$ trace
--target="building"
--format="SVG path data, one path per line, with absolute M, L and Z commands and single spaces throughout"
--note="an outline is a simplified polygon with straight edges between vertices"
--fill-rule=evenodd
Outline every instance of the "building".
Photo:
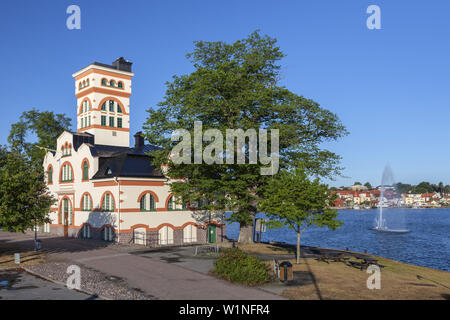
M 43 226 L 42 231 L 57 234 L 61 236 L 99 239 L 152 246 L 184 244 L 223 241 L 225 234 L 225 224 L 221 213 L 210 214 L 196 209 L 188 204 L 179 204 L 170 192 L 170 180 L 163 175 L 164 169 L 152 166 L 151 159 L 146 153 L 157 147 L 144 144 L 144 140 L 140 133 L 134 134 L 135 144 L 130 148 L 130 100 L 133 74 L 131 70 L 132 63 L 120 57 L 110 65 L 95 62 L 73 74 L 75 81 L 75 93 L 77 101 L 77 132 L 64 132 L 57 138 L 57 150 L 47 152 L 43 164 L 50 192 L 57 200 L 57 204 L 50 211 L 51 224 Z

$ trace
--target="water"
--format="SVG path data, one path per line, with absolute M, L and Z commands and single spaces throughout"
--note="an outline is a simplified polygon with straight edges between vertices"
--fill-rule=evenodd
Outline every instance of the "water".
M 340 210 L 338 219 L 344 222 L 343 226 L 335 231 L 324 228 L 309 227 L 302 237 L 302 245 L 343 249 L 349 248 L 350 250 L 362 252 L 366 249 L 368 253 L 407 263 L 443 270 L 450 272 L 450 209 L 402 209 L 383 209 L 392 216 L 398 215 L 405 217 L 405 228 L 411 232 L 402 234 L 386 233 L 370 230 L 373 226 L 373 222 L 379 210 Z M 273 241 L 284 242 L 292 244 L 296 244 L 296 233 L 288 227 L 272 230 L 268 229 L 262 236 L 262 241 Z M 237 240 L 239 232 L 239 223 L 232 223 L 227 225 L 227 237 Z M 262 213 L 257 217 L 263 217 Z

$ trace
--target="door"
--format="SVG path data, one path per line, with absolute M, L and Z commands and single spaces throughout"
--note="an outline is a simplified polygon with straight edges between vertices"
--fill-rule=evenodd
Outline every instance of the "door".
M 69 201 L 68 199 L 64 199 L 63 202 L 63 217 L 64 233 L 64 237 L 68 237 L 68 233 L 69 217 Z
M 212 243 L 216 242 L 216 226 L 213 224 L 209 224 L 207 229 L 208 235 L 207 240 L 208 238 L 208 243 Z

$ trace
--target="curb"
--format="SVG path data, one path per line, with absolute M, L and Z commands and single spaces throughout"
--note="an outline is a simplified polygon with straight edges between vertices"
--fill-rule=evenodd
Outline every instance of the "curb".
M 62 286 L 66 288 L 67 288 L 66 284 L 60 281 L 56 280 L 30 270 L 26 267 L 20 267 L 17 269 L 21 269 L 30 274 L 34 276 L 45 280 Z M 84 289 L 71 289 L 69 290 L 73 290 L 92 296 L 96 296 L 102 300 L 114 300 L 112 299 Z

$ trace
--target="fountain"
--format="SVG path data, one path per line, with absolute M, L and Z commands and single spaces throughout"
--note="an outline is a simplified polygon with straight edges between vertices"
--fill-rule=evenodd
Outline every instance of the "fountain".
M 400 233 L 406 233 L 410 231 L 406 229 L 392 229 L 387 226 L 386 220 L 383 216 L 383 208 L 389 207 L 388 204 L 384 203 L 385 197 L 384 198 L 385 190 L 388 183 L 391 187 L 394 183 L 393 174 L 391 169 L 389 165 L 386 165 L 384 169 L 382 177 L 380 194 L 379 201 L 379 206 L 378 204 L 379 210 L 378 218 L 375 219 L 375 226 L 371 229 L 379 232 Z

